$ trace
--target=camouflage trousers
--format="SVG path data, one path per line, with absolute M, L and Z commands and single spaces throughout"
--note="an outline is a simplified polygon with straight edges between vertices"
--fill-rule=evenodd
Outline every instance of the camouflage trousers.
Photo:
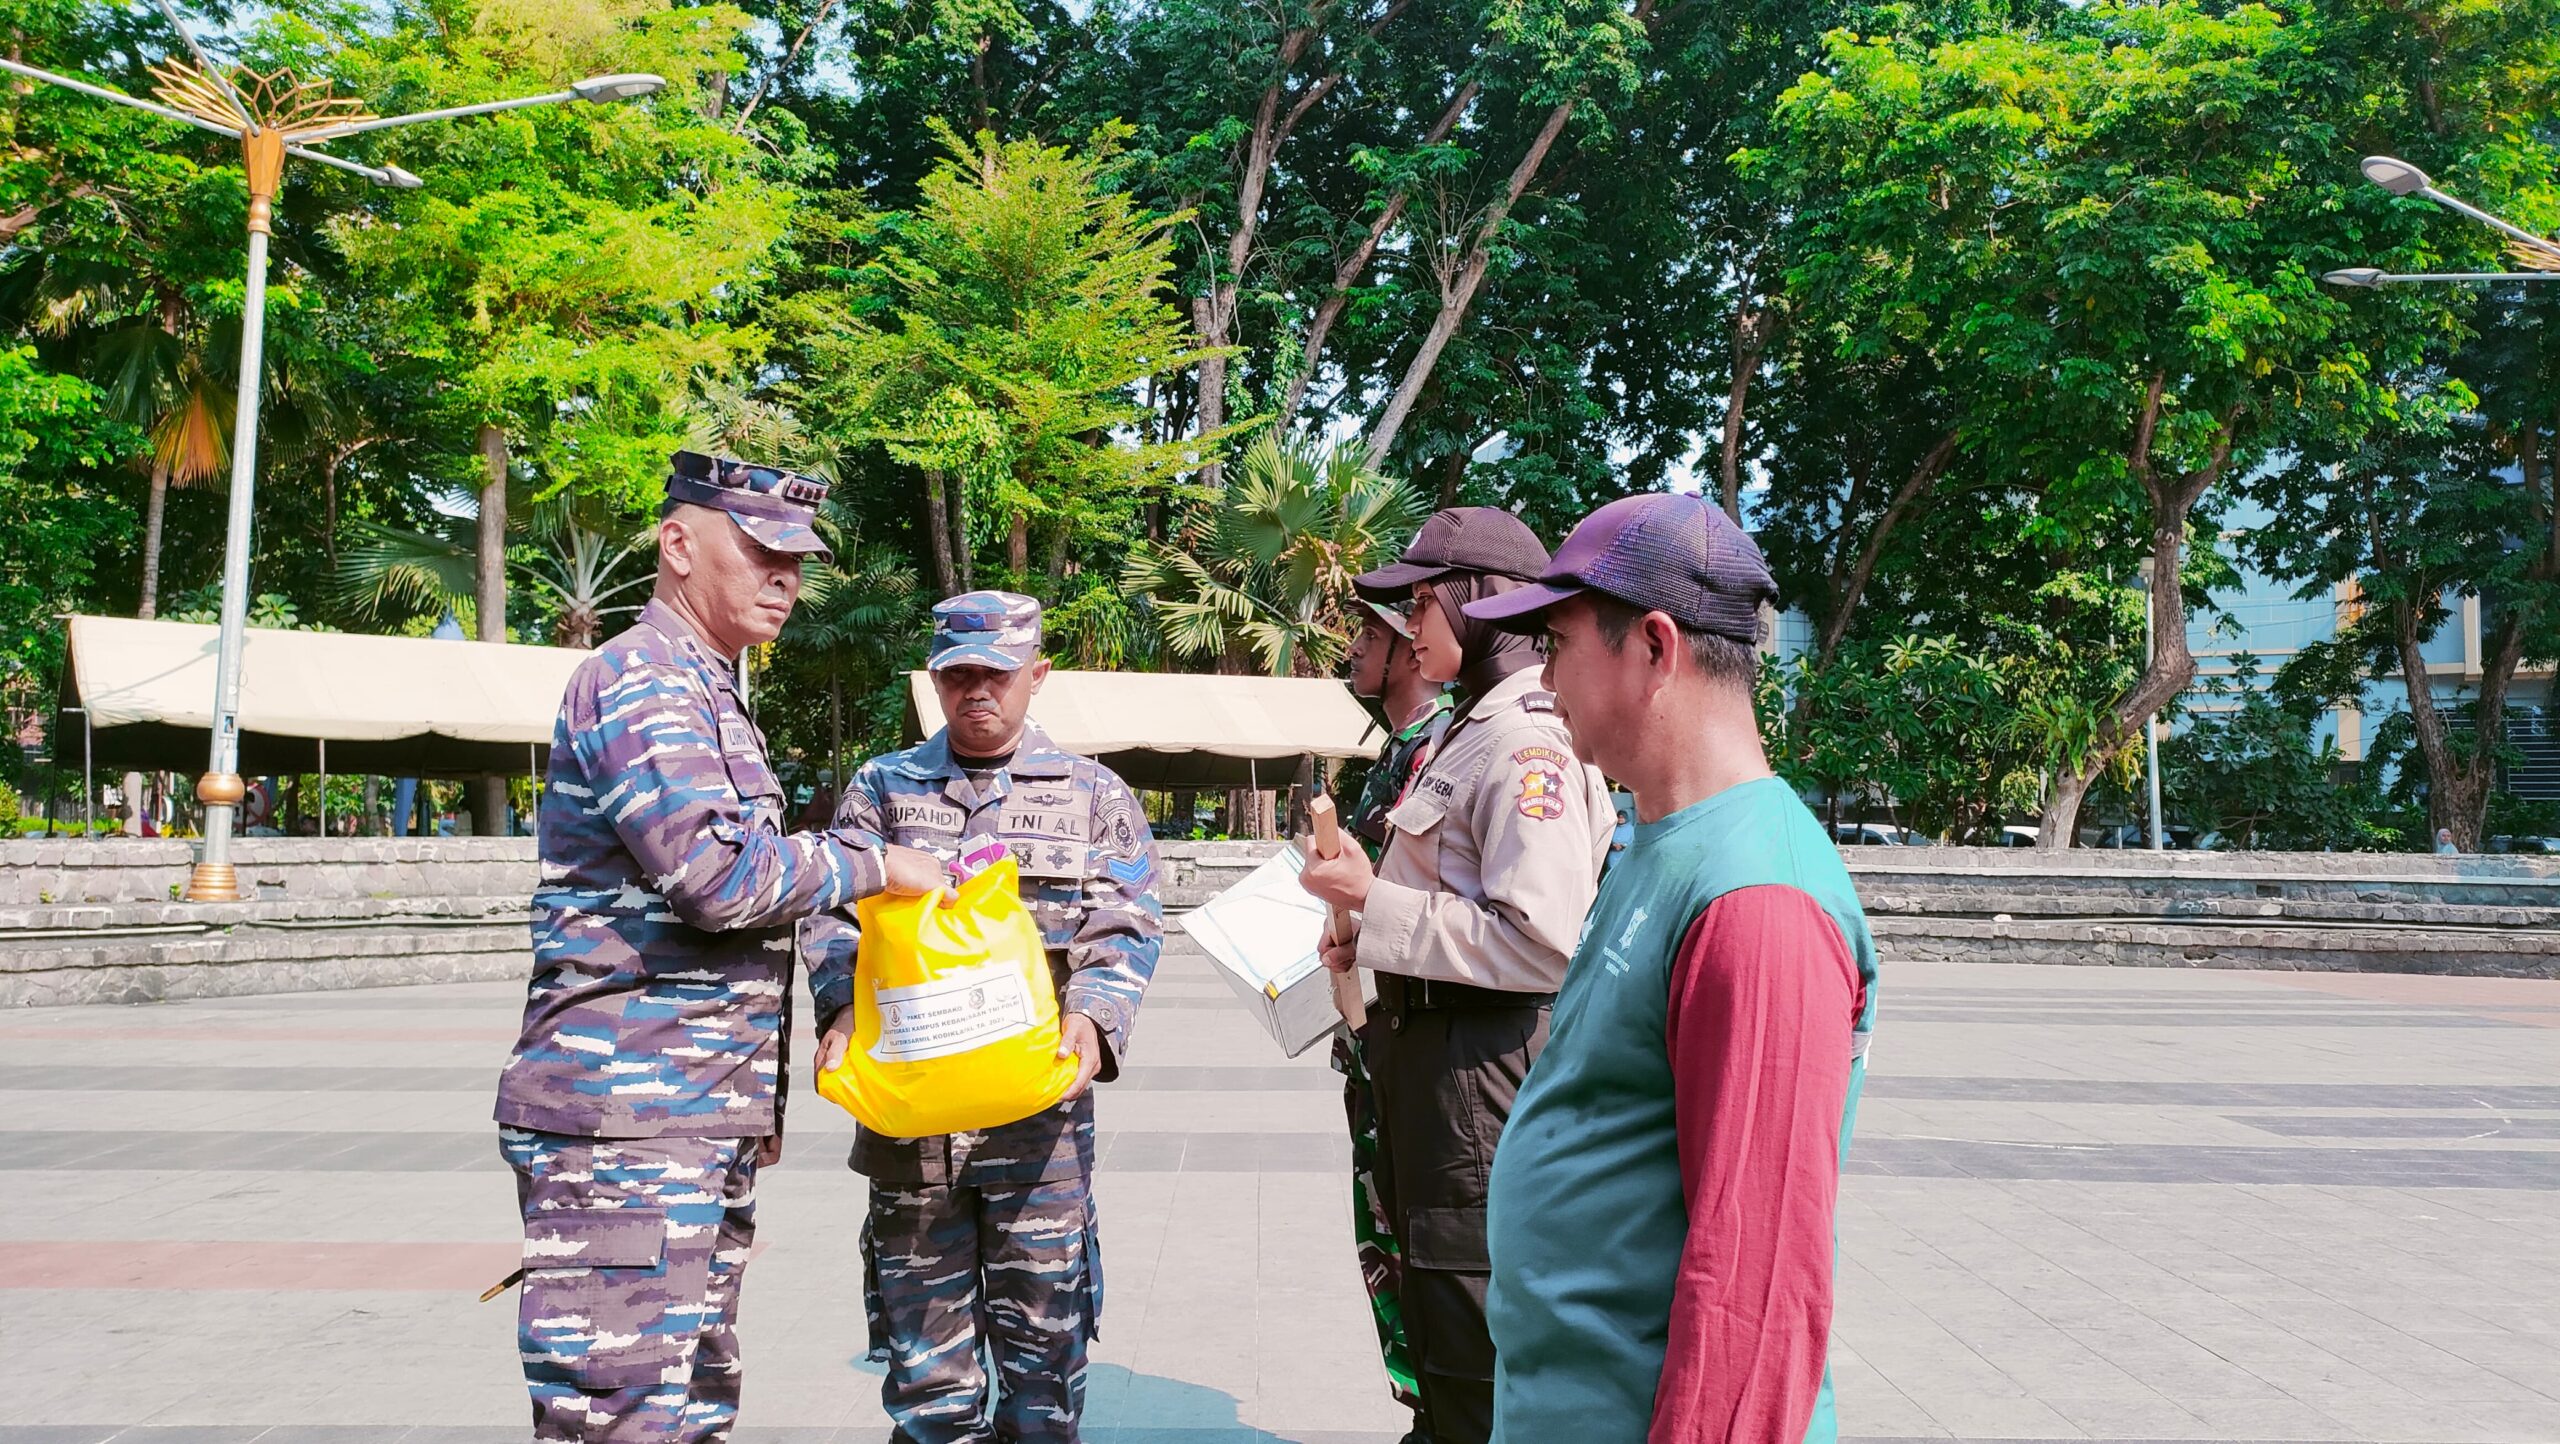
M 1097 1336 L 1102 1287 L 1089 1177 L 1015 1185 L 949 1186 L 873 1181 L 862 1242 L 873 1359 L 887 1363 L 882 1396 L 899 1444 L 1076 1444 L 1088 1343 Z M 993 1354 L 997 1392 L 991 1408 L 984 1355 Z
M 594 1139 L 502 1127 L 499 1147 L 515 1176 L 526 1238 L 518 1339 L 537 1438 L 585 1444 L 687 1444 L 728 1439 L 737 1411 L 742 1372 L 734 1327 L 740 1282 L 752 1248 L 756 1140 L 702 1138 Z
M 1335 1032 L 1331 1064 L 1344 1075 L 1344 1100 L 1350 1140 L 1354 1239 L 1364 1286 L 1370 1301 L 1391 1396 L 1406 1409 L 1420 1411 L 1420 1397 L 1403 1318 L 1400 1294 L 1402 1252 L 1378 1182 L 1380 1149 L 1374 1091 L 1355 1039 L 1346 1028 Z

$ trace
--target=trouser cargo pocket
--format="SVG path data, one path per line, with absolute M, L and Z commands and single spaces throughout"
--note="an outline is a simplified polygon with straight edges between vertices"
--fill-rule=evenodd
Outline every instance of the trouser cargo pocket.
M 520 1302 L 519 1344 L 528 1376 L 553 1379 L 586 1391 L 610 1390 L 657 1382 L 682 1364 L 700 1322 L 696 1308 L 707 1282 L 709 1258 L 706 1253 L 684 1260 L 694 1278 L 671 1278 L 666 1254 L 667 1222 L 664 1209 L 583 1208 L 537 1212 L 526 1220 L 523 1264 L 527 1270 Z

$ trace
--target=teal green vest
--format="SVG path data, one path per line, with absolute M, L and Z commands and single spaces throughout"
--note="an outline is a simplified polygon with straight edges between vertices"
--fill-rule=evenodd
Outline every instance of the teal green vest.
M 1863 1080 L 1877 997 L 1875 952 L 1858 899 L 1835 846 L 1786 784 L 1774 778 L 1739 785 L 1659 821 L 1643 825 L 1606 875 L 1556 1003 L 1549 1042 L 1521 1091 L 1494 1160 L 1489 1211 L 1492 1274 L 1487 1314 L 1497 1351 L 1496 1444 L 1640 1444 L 1648 1432 L 1664 1359 L 1675 1276 L 1687 1233 L 1666 1037 L 1670 965 L 1690 925 L 1714 899 L 1743 887 L 1789 885 L 1810 894 L 1836 922 L 1867 985 L 1839 1136 L 1844 1160 Z M 1838 1435 L 1827 1371 L 1806 1444 L 1830 1444 Z

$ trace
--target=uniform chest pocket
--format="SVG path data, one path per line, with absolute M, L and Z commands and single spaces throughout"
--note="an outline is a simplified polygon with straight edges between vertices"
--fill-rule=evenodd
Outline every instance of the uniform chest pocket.
M 747 823 L 766 831 L 779 831 L 784 801 L 781 785 L 756 748 L 740 751 L 724 749 L 723 762 L 734 790 L 740 796 Z
M 1386 820 L 1399 836 L 1418 839 L 1431 833 L 1444 821 L 1451 804 L 1450 797 L 1432 790 L 1426 785 L 1417 785 L 1405 800 L 1387 812 Z

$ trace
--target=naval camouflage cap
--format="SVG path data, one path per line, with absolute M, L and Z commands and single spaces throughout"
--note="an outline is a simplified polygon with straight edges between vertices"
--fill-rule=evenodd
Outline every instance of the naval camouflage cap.
M 667 499 L 725 511 L 747 535 L 771 550 L 832 560 L 832 552 L 814 527 L 815 512 L 830 490 L 824 481 L 776 468 L 680 450 L 672 455 L 666 489 Z
M 927 667 L 936 671 L 955 666 L 981 666 L 1009 672 L 1020 669 L 1038 655 L 1041 642 L 1041 604 L 1033 597 L 995 590 L 980 590 L 961 594 L 940 602 L 932 609 L 936 627 Z

